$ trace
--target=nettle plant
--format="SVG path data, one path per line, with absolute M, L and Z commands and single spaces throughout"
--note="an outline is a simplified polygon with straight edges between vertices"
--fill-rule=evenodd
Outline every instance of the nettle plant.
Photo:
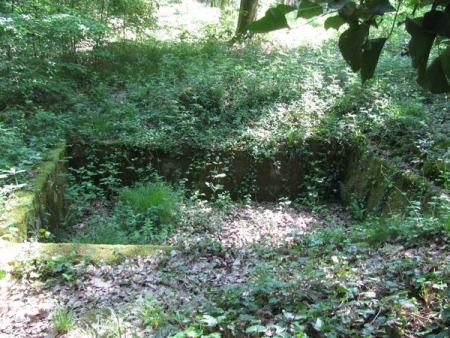
M 396 9 L 388 0 L 362 0 L 358 1 L 344 0 L 301 0 L 296 7 L 281 4 L 266 11 L 265 16 L 247 26 L 247 30 L 252 33 L 264 33 L 289 27 L 286 15 L 296 11 L 296 18 L 310 19 L 325 15 L 329 17 L 323 22 L 326 29 L 333 28 L 338 30 L 342 27 L 346 27 L 345 31 L 340 34 L 338 45 L 342 56 L 354 72 L 359 72 L 363 83 L 374 76 L 380 55 L 387 40 L 391 37 L 396 25 L 404 25 L 411 38 L 409 42 L 407 54 L 411 57 L 413 67 L 417 69 L 418 84 L 431 93 L 441 93 L 450 92 L 450 85 L 448 81 L 450 77 L 450 0 L 423 1 L 419 0 L 404 1 L 398 0 Z M 387 13 L 393 13 L 394 17 L 389 23 L 391 27 L 387 36 L 373 36 L 373 28 L 379 28 L 384 18 Z M 403 14 L 404 10 L 410 10 L 411 14 L 405 20 L 398 22 L 399 14 Z M 429 65 L 430 56 L 435 58 Z

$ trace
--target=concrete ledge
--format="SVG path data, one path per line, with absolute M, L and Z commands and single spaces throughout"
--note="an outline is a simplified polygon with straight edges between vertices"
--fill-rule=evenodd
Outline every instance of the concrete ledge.
M 56 255 L 60 255 L 64 259 L 81 259 L 88 258 L 94 262 L 98 262 L 102 261 L 108 264 L 116 263 L 122 261 L 127 258 L 152 256 L 161 252 L 169 252 L 175 248 L 171 246 L 139 245 L 101 245 L 87 244 L 65 243 L 16 243 L 0 242 L 0 269 L 7 271 L 11 269 L 12 265 L 15 261 L 19 261 L 31 258 L 50 258 Z

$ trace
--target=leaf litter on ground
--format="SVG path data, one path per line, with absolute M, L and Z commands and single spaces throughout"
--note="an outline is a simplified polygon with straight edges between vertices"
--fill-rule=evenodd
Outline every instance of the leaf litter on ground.
M 77 319 L 73 330 L 57 336 L 64 337 L 101 336 L 133 335 L 139 337 L 171 336 L 194 327 L 203 328 L 204 334 L 217 332 L 224 336 L 245 336 L 257 329 L 259 336 L 294 336 L 303 330 L 309 336 L 326 337 L 328 332 L 343 336 L 351 335 L 381 337 L 392 331 L 400 336 L 411 337 L 421 331 L 424 335 L 448 331 L 448 281 L 450 266 L 448 243 L 432 239 L 420 246 L 409 246 L 405 243 L 384 244 L 377 248 L 368 246 L 364 240 L 364 233 L 347 214 L 334 205 L 318 213 L 280 203 L 256 203 L 228 209 L 227 212 L 205 208 L 206 221 L 202 227 L 191 225 L 181 228 L 169 241 L 175 248 L 169 253 L 123 260 L 120 264 L 110 265 L 90 262 L 74 264 L 72 279 L 60 278 L 46 279 L 32 278 L 17 280 L 12 284 L 2 286 L 0 317 L 0 331 L 4 337 L 50 337 L 58 335 L 52 330 L 51 317 L 59 306 L 73 310 Z M 148 325 L 149 320 L 143 320 L 141 310 L 147 300 L 152 299 L 153 308 L 160 308 L 159 316 L 164 320 L 151 322 L 159 325 Z

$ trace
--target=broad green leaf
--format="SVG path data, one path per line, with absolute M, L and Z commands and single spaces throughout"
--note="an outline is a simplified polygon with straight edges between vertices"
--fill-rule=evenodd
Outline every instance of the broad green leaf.
M 373 299 L 377 297 L 377 296 L 376 292 L 370 291 L 366 292 L 364 292 L 364 296 L 365 298 L 369 298 Z
M 296 7 L 291 6 L 282 4 L 280 4 L 276 6 L 275 9 L 279 10 L 281 13 L 285 15 L 292 12 L 296 10 Z
M 327 2 L 328 4 L 328 8 L 331 10 L 338 10 L 342 8 L 348 3 L 352 1 L 353 0 L 340 0 L 334 1 L 332 0 Z
M 446 12 L 433 10 L 429 12 L 425 13 L 422 25 L 422 28 L 427 32 L 435 34 L 441 36 L 449 38 L 450 36 L 450 13 Z
M 72 274 L 68 273 L 62 273 L 62 275 L 67 281 L 71 281 L 74 277 Z
M 345 23 L 355 23 L 357 22 L 357 18 L 355 17 L 356 5 L 354 2 L 350 2 L 348 3 L 338 11 L 339 15 Z
M 351 25 L 349 29 L 342 33 L 339 39 L 339 48 L 344 59 L 350 66 L 353 72 L 357 72 L 361 67 L 361 62 L 363 50 L 363 46 L 366 40 L 369 33 L 369 26 L 365 24 L 360 25 L 356 24 Z
M 221 338 L 221 334 L 219 332 L 215 332 L 210 334 L 209 334 L 205 336 L 203 336 L 201 337 L 208 338 Z
M 246 329 L 246 333 L 261 332 L 266 332 L 267 330 L 268 329 L 264 326 L 260 325 L 255 325 L 251 326 Z
M 450 47 L 449 45 L 440 55 L 441 65 L 445 74 L 449 79 L 450 77 Z
M 172 338 L 185 338 L 186 336 L 185 332 L 179 332 L 174 335 L 170 337 Z
M 406 3 L 408 3 L 408 5 L 412 7 L 417 6 L 418 8 L 422 8 L 426 7 L 430 5 L 435 1 L 433 0 L 410 0 Z
M 449 321 L 450 323 L 450 307 L 448 307 L 444 309 L 441 314 L 441 317 L 443 321 L 448 323 Z
M 320 332 L 322 328 L 324 323 L 323 322 L 321 319 L 322 318 L 317 318 L 315 323 L 314 326 L 315 329 Z
M 437 57 L 432 63 L 426 70 L 425 74 L 420 78 L 418 79 L 418 83 L 424 88 L 429 91 L 436 94 L 445 93 L 450 91 L 450 86 L 445 75 L 441 64 L 440 57 Z
M 355 18 L 359 21 L 363 21 L 367 24 L 369 24 L 373 26 L 377 26 L 377 24 L 374 18 L 374 14 L 367 8 L 363 7 L 365 8 L 358 8 L 355 10 L 355 14 L 354 18 Z
M 344 286 L 340 286 L 339 285 L 338 290 L 340 293 L 344 293 L 345 294 L 349 292 L 349 290 Z
M 418 69 L 418 74 L 420 79 L 424 75 L 426 68 L 430 52 L 436 35 L 428 32 L 424 31 L 417 21 L 407 18 L 405 23 L 407 32 L 411 35 L 411 39 L 409 43 L 409 53 L 411 57 L 412 61 L 412 66 Z
M 332 16 L 327 18 L 324 23 L 324 27 L 327 31 L 330 28 L 336 29 L 337 30 L 345 23 L 339 15 L 335 15 L 337 16 Z
M 218 324 L 218 320 L 214 317 L 206 314 L 201 318 L 201 321 L 207 326 L 208 326 L 212 327 L 217 325 Z
M 373 14 L 379 15 L 383 15 L 385 13 L 391 12 L 395 12 L 395 8 L 390 4 L 389 0 L 372 0 L 374 1 L 370 1 L 368 7 L 368 11 L 372 13 Z
M 298 11 L 297 14 L 297 18 L 302 18 L 309 19 L 323 14 L 324 10 L 322 6 L 318 4 L 312 2 L 308 0 L 302 0 L 299 5 Z
M 376 39 L 371 39 L 364 49 L 362 54 L 361 67 L 361 75 L 362 83 L 369 79 L 373 78 L 378 61 L 382 50 L 387 39 L 385 38 L 378 38 Z
M 265 12 L 265 16 L 258 20 L 253 22 L 246 27 L 246 31 L 247 30 L 254 33 L 265 33 L 285 28 L 289 28 L 286 18 L 282 11 L 277 8 L 271 8 Z
M 199 329 L 195 327 L 192 326 L 188 328 L 183 332 L 186 336 L 190 337 L 194 337 L 195 338 L 199 337 L 203 335 L 203 330 Z
M 247 314 L 243 314 L 239 316 L 240 320 L 247 321 L 252 321 L 256 319 L 254 316 Z

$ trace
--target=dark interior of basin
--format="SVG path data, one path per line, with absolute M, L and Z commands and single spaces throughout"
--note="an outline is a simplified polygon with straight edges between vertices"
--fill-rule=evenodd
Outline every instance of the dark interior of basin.
M 205 183 L 217 180 L 223 185 L 223 190 L 228 191 L 233 199 L 239 199 L 248 196 L 257 201 L 274 201 L 282 197 L 296 198 L 308 194 L 308 190 L 315 190 L 316 198 L 328 200 L 338 198 L 339 183 L 345 178 L 348 161 L 353 151 L 348 145 L 321 140 L 310 139 L 301 146 L 286 147 L 280 150 L 275 150 L 269 154 L 254 154 L 247 150 L 232 150 L 212 151 L 208 149 L 185 146 L 175 152 L 170 152 L 143 147 L 131 147 L 115 143 L 100 143 L 91 155 L 87 158 L 82 144 L 73 146 L 69 149 L 69 168 L 79 169 L 91 165 L 94 160 L 97 166 L 107 162 L 116 164 L 117 177 L 124 186 L 129 186 L 142 179 L 149 168 L 170 183 L 185 178 L 188 189 L 197 189 L 209 196 L 212 192 Z M 99 183 L 104 177 L 99 173 L 96 178 Z
M 366 215 L 402 211 L 409 200 L 418 196 L 424 200 L 429 199 L 429 194 L 425 193 L 423 182 L 415 177 L 403 173 L 379 159 L 352 145 L 338 141 L 310 138 L 300 145 L 287 145 L 283 148 L 263 153 L 241 149 L 230 149 L 213 151 L 207 148 L 186 146 L 168 151 L 163 149 L 154 149 L 150 146 L 130 146 L 116 142 L 100 142 L 94 145 L 77 143 L 67 148 L 68 160 L 64 161 L 68 171 L 72 173 L 72 184 L 82 184 L 87 172 L 95 184 L 110 192 L 110 197 L 114 197 L 115 189 L 134 185 L 139 182 L 149 182 L 156 176 L 172 185 L 183 181 L 183 188 L 187 194 L 196 191 L 209 200 L 216 192 L 213 187 L 220 187 L 220 192 L 226 192 L 232 200 L 250 199 L 257 202 L 287 199 L 301 203 L 312 204 L 328 202 L 350 205 Z M 62 203 L 54 204 L 50 193 L 43 206 L 43 215 L 58 215 L 58 217 L 43 217 L 42 222 L 58 240 L 60 234 L 64 229 L 63 214 L 72 207 L 69 203 Z M 61 191 L 61 183 L 56 188 Z

